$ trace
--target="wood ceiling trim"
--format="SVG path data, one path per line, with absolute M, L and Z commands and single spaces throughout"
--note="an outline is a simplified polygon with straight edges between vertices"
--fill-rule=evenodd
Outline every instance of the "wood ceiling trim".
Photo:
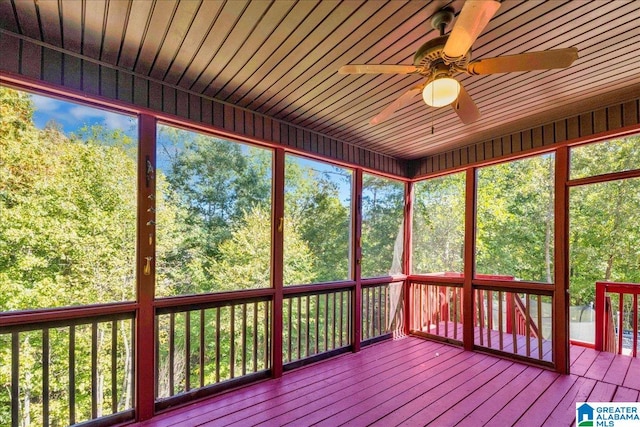
M 399 13 L 403 4 L 399 2 L 392 2 L 385 5 L 374 12 L 368 10 L 364 7 L 374 3 L 369 2 L 357 11 L 353 15 L 336 27 L 318 44 L 293 67 L 291 72 L 286 73 L 269 89 L 273 92 L 282 93 L 283 99 L 275 104 L 269 99 L 258 98 L 255 102 L 267 114 L 279 117 L 284 117 L 283 108 L 290 106 L 308 108 L 299 98 L 321 83 L 335 77 L 338 68 L 328 65 L 354 54 L 353 51 L 362 51 L 385 35 L 389 31 L 381 23 Z M 419 5 L 414 3 L 411 13 L 419 10 Z M 362 16 L 370 16 L 363 23 Z
M 316 66 L 326 63 L 327 72 L 319 73 L 315 76 L 300 79 L 297 97 L 294 102 L 277 104 L 272 107 L 277 112 L 278 116 L 292 120 L 306 127 L 317 128 L 322 124 L 324 117 L 332 117 L 335 121 L 339 120 L 339 114 L 347 109 L 353 111 L 361 107 L 361 97 L 367 95 L 372 90 L 363 85 L 351 90 L 349 98 L 338 94 L 359 79 L 363 81 L 370 80 L 372 76 L 338 75 L 337 71 L 339 67 L 348 63 L 384 63 L 391 64 L 413 62 L 406 59 L 412 57 L 425 33 L 423 15 L 425 10 L 410 10 L 412 16 L 391 32 L 380 37 L 374 32 L 370 33 L 372 39 L 364 39 L 348 48 L 343 54 L 339 48 L 336 55 L 324 57 Z M 415 40 L 405 47 L 401 47 L 396 44 L 399 38 Z M 373 44 L 374 48 L 366 50 L 366 57 L 361 44 L 365 42 Z M 403 16 L 408 12 L 406 8 L 401 11 Z
M 127 69 L 132 70 L 137 60 L 140 47 L 143 41 L 144 36 L 148 30 L 150 14 L 155 2 L 147 1 L 137 1 L 131 3 L 131 7 L 120 53 L 117 66 Z
M 349 26 L 353 27 L 358 22 L 358 18 L 369 16 L 381 7 L 381 2 L 347 2 L 338 4 L 336 8 L 331 10 L 322 20 L 305 30 L 306 34 L 298 40 L 291 40 L 290 50 L 286 53 L 286 59 L 274 56 L 268 69 L 264 68 L 264 79 L 256 80 L 255 83 L 239 101 L 240 104 L 252 110 L 259 111 L 266 114 L 268 107 L 264 104 L 276 95 L 284 100 L 288 99 L 290 92 L 287 86 L 306 67 L 313 66 L 317 61 L 322 60 L 315 48 L 328 37 L 336 41 L 347 35 Z M 327 54 L 331 54 L 330 50 Z
M 241 17 L 232 29 L 229 35 L 203 72 L 199 84 L 203 84 L 201 91 L 210 96 L 217 92 L 217 88 L 221 87 L 226 80 L 219 78 L 220 73 L 224 71 L 228 66 L 234 62 L 234 58 L 238 52 L 245 51 L 251 52 L 252 46 L 247 44 L 247 40 L 256 31 L 256 27 L 261 23 L 270 6 L 270 2 L 251 2 Z M 231 78 L 233 75 L 226 74 Z
M 137 73 L 147 76 L 156 59 L 160 49 L 167 38 L 169 33 L 170 25 L 174 20 L 178 6 L 177 0 L 163 0 L 160 2 L 156 2 L 153 7 L 148 25 L 148 28 L 143 37 L 133 69 Z
M 62 41 L 62 47 L 73 52 L 82 53 L 83 45 L 82 47 L 83 19 L 83 8 L 75 7 L 72 5 L 60 3 L 60 14 L 62 17 L 62 28 L 63 32 Z
M 14 2 L 13 3 L 18 19 L 19 26 L 21 33 L 30 38 L 37 40 L 42 40 L 42 36 L 41 29 L 36 10 L 35 3 L 31 1 Z
M 226 66 L 217 72 L 209 85 L 208 91 L 213 97 L 224 99 L 227 95 L 227 89 L 229 85 L 234 79 L 243 69 L 247 68 L 254 55 L 254 49 L 259 50 L 272 36 L 286 17 L 291 13 L 293 8 L 297 3 L 293 1 L 280 1 L 269 4 L 269 7 L 256 23 L 256 27 L 251 31 L 242 47 L 236 52 Z
M 61 21 L 59 13 L 58 2 L 51 2 L 41 1 L 35 3 L 42 34 L 42 40 L 53 45 L 58 46 L 62 46 L 61 25 Z
M 7 30 L 11 32 L 17 33 L 21 32 L 19 28 L 16 14 L 14 8 L 13 3 L 8 1 L 0 1 L 0 15 L 2 18 L 2 26 Z
M 297 2 L 292 8 L 287 10 L 285 15 L 281 19 L 276 26 L 261 43 L 257 44 L 255 50 L 236 72 L 232 78 L 228 79 L 220 89 L 215 93 L 215 97 L 232 103 L 242 95 L 236 94 L 241 85 L 245 84 L 262 64 L 270 58 L 272 52 L 282 45 L 300 25 L 304 22 L 305 18 L 315 10 L 318 5 L 318 1 L 306 1 L 304 2 Z M 280 25 L 285 21 L 290 25 Z
M 125 31 L 129 20 L 131 3 L 126 1 L 109 1 L 106 16 L 106 20 L 104 28 L 104 41 L 100 55 L 100 59 L 105 62 L 115 64 L 119 63 L 119 59 L 125 36 Z
M 163 79 L 178 53 L 183 47 L 185 40 L 185 36 L 193 24 L 202 3 L 201 1 L 178 2 L 175 13 L 170 22 L 164 40 L 160 44 L 153 61 L 147 74 L 153 78 L 158 79 Z
M 321 2 L 305 16 L 291 15 L 298 25 L 289 31 L 279 44 L 275 45 L 270 42 L 266 44 L 263 52 L 258 52 L 262 59 L 254 68 L 247 69 L 247 76 L 244 81 L 236 80 L 239 84 L 233 84 L 235 89 L 226 100 L 231 103 L 245 107 L 251 103 L 256 96 L 263 92 L 262 88 L 256 88 L 267 76 L 273 76 L 273 70 L 281 64 L 285 57 L 287 65 L 300 60 L 300 50 L 296 50 L 323 21 L 338 7 L 342 6 L 342 10 L 346 11 L 356 8 L 363 1 L 355 1 L 339 4 L 335 2 Z

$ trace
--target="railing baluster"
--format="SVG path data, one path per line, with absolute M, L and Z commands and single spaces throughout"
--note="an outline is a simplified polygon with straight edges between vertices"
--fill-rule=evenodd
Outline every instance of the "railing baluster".
M 378 289 L 378 328 L 377 333 L 375 330 L 374 332 L 377 336 L 382 335 L 383 331 L 382 327 L 383 313 L 382 298 L 383 290 L 383 286 L 379 286 Z
M 246 375 L 246 366 L 247 362 L 246 360 L 247 352 L 247 344 L 246 340 L 247 338 L 246 334 L 247 324 L 247 308 L 246 303 L 242 303 L 242 319 L 241 340 L 242 344 L 241 355 L 241 371 L 243 376 Z
M 320 353 L 319 344 L 319 333 L 320 305 L 320 301 L 319 294 L 316 294 L 315 297 L 315 304 L 315 354 L 316 354 Z
M 310 347 L 309 343 L 310 337 L 310 304 L 309 297 L 308 294 L 305 298 L 306 310 L 306 342 L 305 340 L 306 346 L 306 350 L 305 357 L 309 356 L 309 351 Z
M 486 313 L 487 319 L 487 345 L 490 349 L 492 347 L 492 343 L 493 321 L 493 293 L 490 289 L 487 292 L 487 315 Z
M 619 294 L 618 292 L 619 299 L 618 303 L 619 307 L 618 314 L 618 354 L 622 354 L 622 346 L 623 348 L 622 342 L 623 334 L 624 304 L 624 295 L 621 291 Z
M 332 295 L 332 303 L 333 307 L 332 316 L 332 347 L 336 349 L 336 299 L 337 293 L 334 292 Z
M 221 360 L 220 337 L 220 307 L 215 308 L 216 313 L 216 317 L 215 340 L 215 352 L 216 350 L 215 357 L 215 379 L 216 383 L 220 382 L 220 370 Z
M 442 318 L 441 314 L 442 302 L 441 297 L 441 293 L 439 287 L 434 286 L 433 288 L 436 294 L 436 306 L 435 319 L 434 319 L 436 327 L 436 335 L 440 335 L 440 322 Z
M 270 327 L 272 308 L 272 301 L 265 301 L 265 328 L 264 332 L 265 340 L 265 367 L 270 369 L 271 365 L 271 351 L 272 353 L 271 344 L 271 325 Z
M 632 353 L 633 357 L 637 357 L 638 343 L 638 294 L 634 292 L 633 297 L 633 346 Z
M 258 312 L 259 306 L 258 302 L 254 302 L 253 311 L 253 356 L 252 354 L 253 360 L 253 372 L 258 372 L 258 363 L 257 365 L 258 357 Z
M 525 328 L 526 350 L 526 355 L 530 357 L 531 355 L 530 340 L 531 334 L 530 329 L 531 331 L 530 318 L 530 297 L 529 293 L 525 293 Z
M 235 318 L 235 305 L 231 304 L 230 307 L 230 355 L 229 359 L 230 367 L 230 378 L 235 378 Z
M 454 288 L 453 289 L 453 298 L 454 314 L 453 312 L 454 318 L 454 327 L 453 331 L 454 335 L 454 339 L 458 339 L 458 302 L 459 301 L 458 297 L 459 289 L 461 288 L 456 287 Z
M 174 378 L 175 344 L 175 313 L 171 312 L 169 318 L 169 380 L 169 397 L 174 395 L 175 376 Z
M 297 342 L 297 359 L 302 359 L 302 301 L 301 297 L 291 297 L 291 301 L 295 298 L 296 302 L 297 311 L 296 312 L 296 320 Z
M 515 294 L 511 292 L 507 294 L 510 295 L 511 303 L 510 307 L 511 311 L 510 315 L 512 320 L 512 330 L 513 350 L 514 354 L 518 354 L 517 337 L 516 311 Z
M 504 351 L 504 339 L 503 337 L 504 331 L 503 320 L 504 322 L 503 309 L 503 304 L 504 292 L 500 291 L 498 293 L 498 311 L 499 333 L 499 349 Z
M 484 307 L 483 300 L 482 296 L 484 291 L 480 289 L 476 291 L 476 298 L 478 310 L 478 321 L 479 331 L 480 345 L 483 346 L 484 344 Z
M 49 389 L 50 357 L 49 328 L 44 328 L 42 332 L 42 353 L 43 375 L 42 395 L 43 415 L 43 427 L 49 427 L 49 396 L 50 394 Z
M 287 357 L 285 357 L 286 362 L 293 360 L 292 344 L 293 338 L 292 333 L 293 327 L 292 329 L 293 318 L 292 314 L 293 308 L 293 299 L 289 297 L 288 302 L 288 323 L 287 327 L 288 335 L 287 350 L 288 348 Z
M 75 387 L 76 383 L 75 378 L 75 325 L 70 325 L 69 336 L 69 352 L 68 356 L 69 360 L 69 403 L 69 424 L 71 425 L 75 424 Z
M 111 412 L 114 414 L 118 412 L 118 322 L 114 319 L 111 323 Z M 158 345 L 156 345 L 156 380 L 156 394 L 158 389 L 158 368 L 159 352 Z M 155 327 L 156 338 L 158 335 L 158 321 L 156 318 Z M 157 337 L 155 342 L 158 342 Z
M 324 297 L 325 303 L 325 308 L 324 306 L 325 314 L 324 335 L 324 346 L 325 346 L 324 350 L 328 352 L 329 346 L 329 312 L 329 294 L 325 293 Z
M 191 311 L 184 311 L 185 323 L 185 329 L 184 333 L 185 335 L 184 358 L 185 361 L 184 366 L 185 372 L 184 370 L 185 383 L 184 390 L 187 391 L 191 390 L 190 383 L 190 376 L 191 368 L 190 370 L 191 348 Z
M 199 367 L 200 387 L 204 387 L 205 383 L 205 328 L 205 324 L 206 318 L 204 309 L 200 309 L 200 317 L 199 340 Z
M 98 380 L 97 376 L 98 354 L 98 333 L 97 322 L 94 321 L 92 324 L 91 333 L 91 418 L 94 419 L 98 417 L 98 407 L 97 403 L 98 395 L 98 389 L 97 384 Z
M 12 345 L 11 364 L 11 413 L 12 427 L 18 427 L 19 425 L 19 372 L 19 355 L 20 351 L 19 340 L 19 332 L 12 332 L 11 345 Z
M 538 314 L 537 318 L 538 332 L 537 336 L 538 346 L 538 358 L 543 361 L 543 346 L 542 337 L 543 333 L 542 324 L 542 296 L 537 294 L 537 308 Z
M 340 334 L 340 347 L 344 346 L 343 338 L 344 334 L 343 326 L 344 310 L 344 292 L 340 292 L 340 303 L 339 320 L 340 328 L 339 326 Z

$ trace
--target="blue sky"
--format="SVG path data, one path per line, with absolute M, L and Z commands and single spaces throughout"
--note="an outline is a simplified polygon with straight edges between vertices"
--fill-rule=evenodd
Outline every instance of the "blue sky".
M 43 128 L 49 120 L 53 120 L 61 126 L 65 134 L 75 132 L 84 125 L 103 124 L 109 129 L 119 129 L 123 130 L 132 137 L 137 138 L 137 126 L 135 117 L 107 111 L 83 105 L 34 94 L 30 94 L 35 108 L 33 118 L 35 125 L 39 128 Z

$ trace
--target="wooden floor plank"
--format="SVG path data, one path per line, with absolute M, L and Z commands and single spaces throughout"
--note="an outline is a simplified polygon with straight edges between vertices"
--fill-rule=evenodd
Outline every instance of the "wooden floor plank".
M 583 402 L 587 401 L 589 396 L 592 392 L 596 384 L 595 380 L 583 377 L 579 377 L 574 383 L 561 400 L 556 404 L 548 418 L 544 422 L 543 426 L 553 427 L 564 426 L 570 426 L 575 420 L 575 414 L 576 402 Z M 530 418 L 524 418 L 529 422 Z
M 299 388 L 293 393 L 283 393 L 271 396 L 267 399 L 258 399 L 244 404 L 243 410 L 237 410 L 231 413 L 227 410 L 207 414 L 208 422 L 220 425 L 232 425 L 236 423 L 243 425 L 254 425 L 272 418 L 297 407 L 303 407 L 315 399 L 325 398 L 329 399 L 338 398 L 341 390 L 347 387 L 363 383 L 367 384 L 372 381 L 371 377 L 382 375 L 389 370 L 395 370 L 395 374 L 401 374 L 403 369 L 397 362 L 401 357 L 409 359 L 413 353 L 404 353 L 393 358 L 376 358 L 369 363 L 355 368 L 342 375 L 334 377 L 328 376 L 318 376 L 314 382 L 310 382 Z M 415 354 L 418 361 L 426 354 L 434 352 L 445 345 L 426 341 L 425 344 L 411 347 L 416 350 Z M 244 409 L 251 409 L 252 414 L 248 415 Z M 202 421 L 199 416 L 198 421 Z
M 612 400 L 614 402 L 638 402 L 640 397 L 640 391 L 632 389 L 622 386 L 618 386 Z
M 384 408 L 384 403 L 391 401 L 396 402 L 408 400 L 402 393 L 416 394 L 420 392 L 423 383 L 428 383 L 434 387 L 450 377 L 449 375 L 438 375 L 439 373 L 458 371 L 458 366 L 467 366 L 472 363 L 471 360 L 481 360 L 463 351 L 459 350 L 454 356 L 449 358 L 445 355 L 437 356 L 438 364 L 435 369 L 429 370 L 427 364 L 422 364 L 414 369 L 405 376 L 395 378 L 391 381 L 382 380 L 377 386 L 357 391 L 346 399 L 339 401 L 334 405 L 326 406 L 321 410 L 317 410 L 304 417 L 304 423 L 319 423 L 319 425 L 340 425 L 363 413 L 373 415 L 376 409 Z M 292 424 L 294 425 L 303 418 L 298 416 Z M 384 409 L 384 411 L 391 411 L 394 409 Z M 465 370 L 461 367 L 460 371 Z
M 304 417 L 306 423 L 312 423 L 315 414 L 327 416 L 326 407 L 330 407 L 331 412 L 338 411 L 341 405 L 348 405 L 352 402 L 360 402 L 366 400 L 367 394 L 377 393 L 379 383 L 391 385 L 405 381 L 413 376 L 418 375 L 426 369 L 438 369 L 437 364 L 447 359 L 436 357 L 434 353 L 438 350 L 446 354 L 450 352 L 462 353 L 462 350 L 441 344 L 437 346 L 432 346 L 429 352 L 418 355 L 414 358 L 404 357 L 401 364 L 398 360 L 390 361 L 384 369 L 373 370 L 367 374 L 358 376 L 358 380 L 344 381 L 332 381 L 332 384 L 319 388 L 314 392 L 298 396 L 286 401 L 275 401 L 262 411 L 240 421 L 240 424 L 256 425 L 262 423 L 284 425 Z
M 446 393 L 440 393 L 440 396 L 434 395 L 419 412 L 416 413 L 402 423 L 403 426 L 423 426 L 428 424 L 437 425 L 452 425 L 454 424 L 441 423 L 437 418 L 443 414 L 453 411 L 453 407 L 468 397 L 473 393 L 479 390 L 488 382 L 496 378 L 502 372 L 514 364 L 506 360 L 502 360 L 481 371 L 480 373 L 469 378 L 462 384 L 453 388 Z
M 370 369 L 374 364 L 389 360 L 393 360 L 418 350 L 422 344 L 418 341 L 407 339 L 386 342 L 383 346 L 375 345 L 377 358 L 366 357 L 366 353 L 362 352 L 356 354 L 348 353 L 329 360 L 310 365 L 287 373 L 281 378 L 242 388 L 238 390 L 211 398 L 211 403 L 218 403 L 211 410 L 206 411 L 198 404 L 194 404 L 180 411 L 180 414 L 173 412 L 157 417 L 160 424 L 153 424 L 159 426 L 168 426 L 183 422 L 187 419 L 193 419 L 194 421 L 215 419 L 220 413 L 227 414 L 244 410 L 259 402 L 290 393 L 295 393 L 299 390 L 327 377 L 338 377 L 344 373 L 355 372 L 360 369 Z
M 572 374 L 580 376 L 584 375 L 588 370 L 595 360 L 599 352 L 589 349 L 585 349 L 581 356 L 570 366 L 570 370 Z
M 521 364 L 513 364 L 506 369 L 500 371 L 498 375 L 483 384 L 477 389 L 467 396 L 460 400 L 432 421 L 435 425 L 459 425 L 464 418 L 476 409 L 483 408 L 485 404 L 489 407 L 492 405 L 495 398 L 494 392 L 499 391 L 512 382 L 511 380 L 520 376 L 527 367 Z M 454 398 L 454 396 L 444 396 L 445 399 Z
M 514 395 L 519 391 L 528 389 L 534 382 L 538 381 L 538 378 L 545 370 L 536 367 L 528 366 L 519 374 L 511 378 L 508 384 L 503 387 L 495 389 L 495 393 L 489 393 L 489 399 L 476 408 L 470 413 L 465 416 L 457 425 L 461 427 L 466 426 L 475 426 L 487 424 L 492 417 L 503 409 L 514 399 Z
M 381 401 L 381 405 L 370 409 L 366 415 L 368 419 L 375 417 L 379 419 L 370 425 L 379 426 L 400 425 L 409 418 L 423 409 L 426 405 L 436 401 L 450 391 L 462 386 L 470 379 L 489 369 L 498 362 L 491 357 L 486 356 L 479 360 L 476 358 L 468 359 L 469 363 L 465 363 L 462 370 L 459 365 L 452 369 L 452 375 L 448 376 L 444 371 L 435 376 L 433 381 L 422 383 L 408 391 L 399 395 L 397 399 L 389 401 L 386 405 Z
M 485 354 L 465 351 L 459 347 L 414 337 L 399 340 L 381 342 L 365 348 L 358 353 L 349 353 L 288 372 L 281 378 L 252 384 L 169 411 L 146 422 L 130 424 L 135 427 L 256 425 L 273 426 L 336 426 L 340 425 L 363 426 L 430 425 L 435 426 L 528 425 L 571 426 L 575 421 L 575 402 L 637 401 L 640 397 L 640 359 L 601 353 L 591 349 L 571 349 L 571 375 L 561 375 L 548 370 Z
M 512 425 L 521 417 L 524 412 L 528 410 L 533 404 L 561 375 L 550 371 L 543 371 L 536 379 L 529 387 L 516 389 L 514 393 L 514 398 L 497 413 L 490 418 L 489 425 L 503 426 Z
M 621 385 L 623 384 L 631 363 L 633 359 L 630 357 L 615 357 L 611 364 L 604 377 L 605 382 Z M 637 372 L 637 375 L 640 375 L 640 372 Z
M 597 382 L 588 398 L 584 401 L 597 402 L 610 402 L 612 401 L 618 387 L 614 384 L 602 382 Z
M 585 377 L 594 379 L 599 380 L 603 380 L 612 363 L 616 356 L 612 353 L 606 352 L 599 352 L 594 361 L 584 375 Z
M 640 358 L 632 358 L 623 384 L 626 387 L 635 389 L 640 391 Z

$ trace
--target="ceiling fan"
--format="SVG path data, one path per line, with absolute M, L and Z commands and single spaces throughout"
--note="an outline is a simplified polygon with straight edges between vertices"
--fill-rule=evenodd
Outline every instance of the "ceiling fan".
M 500 2 L 492 0 L 467 0 L 464 5 L 450 33 L 445 35 L 445 27 L 453 21 L 454 11 L 450 8 L 442 9 L 432 16 L 431 23 L 433 28 L 440 31 L 440 36 L 425 43 L 415 53 L 413 65 L 365 65 L 350 64 L 341 67 L 338 72 L 342 74 L 377 74 L 381 73 L 402 74 L 418 74 L 424 76 L 426 80 L 412 87 L 370 120 L 370 125 L 375 125 L 387 119 L 397 110 L 409 104 L 417 94 L 422 93 L 425 103 L 434 107 L 442 107 L 450 104 L 464 124 L 472 123 L 480 117 L 480 113 L 475 103 L 460 83 L 451 76 L 462 72 L 475 75 L 562 68 L 569 67 L 578 57 L 578 50 L 574 47 L 489 58 L 471 61 L 471 46 L 500 7 Z

